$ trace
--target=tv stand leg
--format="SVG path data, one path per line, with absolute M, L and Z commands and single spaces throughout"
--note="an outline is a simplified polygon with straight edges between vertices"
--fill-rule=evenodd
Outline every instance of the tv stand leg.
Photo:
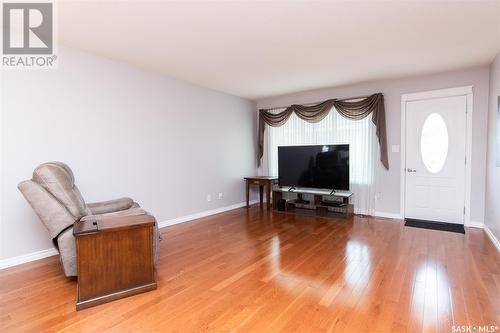
M 297 198 L 296 202 L 300 204 L 308 204 L 311 203 L 307 200 L 304 200 L 302 195 L 300 192 L 298 195 L 297 193 Z

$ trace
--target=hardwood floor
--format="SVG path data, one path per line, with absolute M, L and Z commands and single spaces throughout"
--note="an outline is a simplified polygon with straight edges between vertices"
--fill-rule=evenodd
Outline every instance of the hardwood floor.
M 254 332 L 274 331 L 319 332 L 452 332 L 452 325 L 500 326 L 500 255 L 482 230 L 469 228 L 462 234 L 403 227 L 402 221 L 355 216 L 349 219 L 326 219 L 260 211 L 258 207 L 239 209 L 202 219 L 162 229 L 161 255 L 157 271 L 158 290 L 77 312 L 75 308 L 76 282 L 65 278 L 60 271 L 58 258 L 54 257 L 0 271 L 0 331 L 122 332 L 127 331 L 175 331 L 179 332 L 210 331 L 224 332 L 229 331 Z

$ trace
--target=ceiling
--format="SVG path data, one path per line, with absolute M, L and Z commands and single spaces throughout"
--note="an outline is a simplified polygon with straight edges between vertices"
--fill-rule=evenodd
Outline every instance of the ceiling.
M 499 47 L 499 2 L 486 0 L 472 1 L 364 1 L 232 1 L 175 1 L 59 1 L 58 8 L 59 40 L 61 44 L 134 65 L 199 85 L 246 98 L 253 99 L 324 87 L 343 85 L 374 80 L 438 72 L 491 63 Z

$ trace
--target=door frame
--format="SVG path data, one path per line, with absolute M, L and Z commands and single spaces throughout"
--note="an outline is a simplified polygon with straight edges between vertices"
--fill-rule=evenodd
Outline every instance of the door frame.
M 421 92 L 401 94 L 401 143 L 400 194 L 400 213 L 402 218 L 405 219 L 406 179 L 406 109 L 407 102 L 440 98 L 462 96 L 466 96 L 466 157 L 465 176 L 464 225 L 469 226 L 471 222 L 470 220 L 471 190 L 471 179 L 472 175 L 471 171 L 472 141 L 472 124 L 473 102 L 473 85 L 460 87 L 427 91 Z

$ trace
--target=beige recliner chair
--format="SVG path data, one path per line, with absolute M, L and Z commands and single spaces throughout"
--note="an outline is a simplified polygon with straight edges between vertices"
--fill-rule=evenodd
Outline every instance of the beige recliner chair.
M 49 162 L 40 165 L 35 169 L 31 180 L 27 180 L 18 184 L 19 189 L 50 233 L 54 245 L 60 254 L 60 258 L 64 272 L 67 277 L 76 276 L 76 255 L 75 242 L 73 234 L 73 223 L 88 218 L 94 215 L 114 215 L 118 216 L 127 215 L 137 215 L 148 214 L 138 206 L 131 198 L 121 198 L 109 201 L 86 204 L 74 182 L 74 176 L 72 170 L 65 164 L 61 162 Z M 155 225 L 153 240 L 153 246 L 155 263 L 157 262 L 159 249 L 159 235 L 157 223 Z

